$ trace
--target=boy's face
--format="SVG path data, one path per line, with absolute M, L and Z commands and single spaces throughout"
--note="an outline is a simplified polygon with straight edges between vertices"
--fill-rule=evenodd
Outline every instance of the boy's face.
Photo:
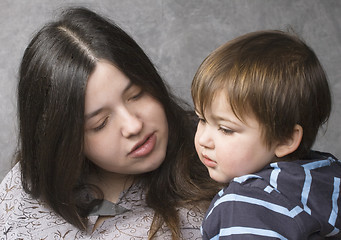
M 236 117 L 227 101 L 225 93 L 219 93 L 213 100 L 210 107 L 206 111 L 204 115 L 197 113 L 200 119 L 195 136 L 195 144 L 196 150 L 202 162 L 208 169 L 211 178 L 218 182 L 227 183 L 235 177 L 253 173 L 258 171 L 271 162 L 274 157 L 274 147 L 268 148 L 264 142 L 261 133 L 261 128 L 258 122 L 252 114 L 244 117 L 244 123 Z

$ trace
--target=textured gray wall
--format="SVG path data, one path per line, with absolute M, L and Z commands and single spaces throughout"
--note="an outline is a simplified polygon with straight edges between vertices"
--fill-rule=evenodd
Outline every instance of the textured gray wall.
M 173 89 L 175 93 L 191 103 L 190 94 L 190 84 L 193 76 L 199 64 L 210 52 L 223 43 L 239 35 L 252 31 L 266 29 L 285 29 L 290 25 L 300 34 L 315 51 L 325 68 L 328 75 L 333 95 L 334 106 L 327 130 L 322 133 L 315 145 L 315 149 L 329 151 L 341 158 L 341 129 L 338 125 L 341 119 L 341 26 L 341 1 L 337 0 L 123 0 L 101 0 L 95 1 L 87 0 L 76 0 L 72 1 L 36 0 L 25 1 L 15 0 L 0 0 L 0 7 L 0 151 L 0 181 L 10 168 L 13 154 L 16 146 L 16 87 L 18 66 L 24 50 L 32 36 L 45 22 L 57 16 L 61 9 L 67 6 L 85 6 L 104 14 L 114 20 L 124 29 L 134 37 L 155 63 L 161 74 Z

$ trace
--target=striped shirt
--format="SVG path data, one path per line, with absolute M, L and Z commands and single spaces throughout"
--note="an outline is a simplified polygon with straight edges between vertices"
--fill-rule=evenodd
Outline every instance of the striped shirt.
M 278 162 L 270 164 L 261 171 L 257 173 L 234 178 L 227 187 L 221 190 L 214 198 L 206 214 L 201 230 L 204 239 L 294 239 L 327 239 L 341 239 L 341 216 L 340 211 L 341 205 L 340 192 L 341 164 L 335 157 L 330 154 L 312 151 L 308 159 L 289 162 Z

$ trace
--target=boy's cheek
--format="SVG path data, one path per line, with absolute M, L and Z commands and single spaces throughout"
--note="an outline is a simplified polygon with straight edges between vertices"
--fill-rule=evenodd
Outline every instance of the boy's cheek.
M 199 156 L 201 152 L 200 150 L 201 148 L 198 142 L 199 136 L 198 129 L 197 131 L 194 138 L 194 142 L 196 151 L 198 154 Z

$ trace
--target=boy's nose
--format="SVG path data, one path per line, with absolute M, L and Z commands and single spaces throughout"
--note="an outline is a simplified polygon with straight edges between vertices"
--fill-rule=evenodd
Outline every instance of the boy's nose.
M 199 136 L 198 137 L 198 142 L 201 147 L 212 149 L 214 148 L 214 142 L 211 136 L 210 130 L 206 127 L 201 131 L 201 132 Z

